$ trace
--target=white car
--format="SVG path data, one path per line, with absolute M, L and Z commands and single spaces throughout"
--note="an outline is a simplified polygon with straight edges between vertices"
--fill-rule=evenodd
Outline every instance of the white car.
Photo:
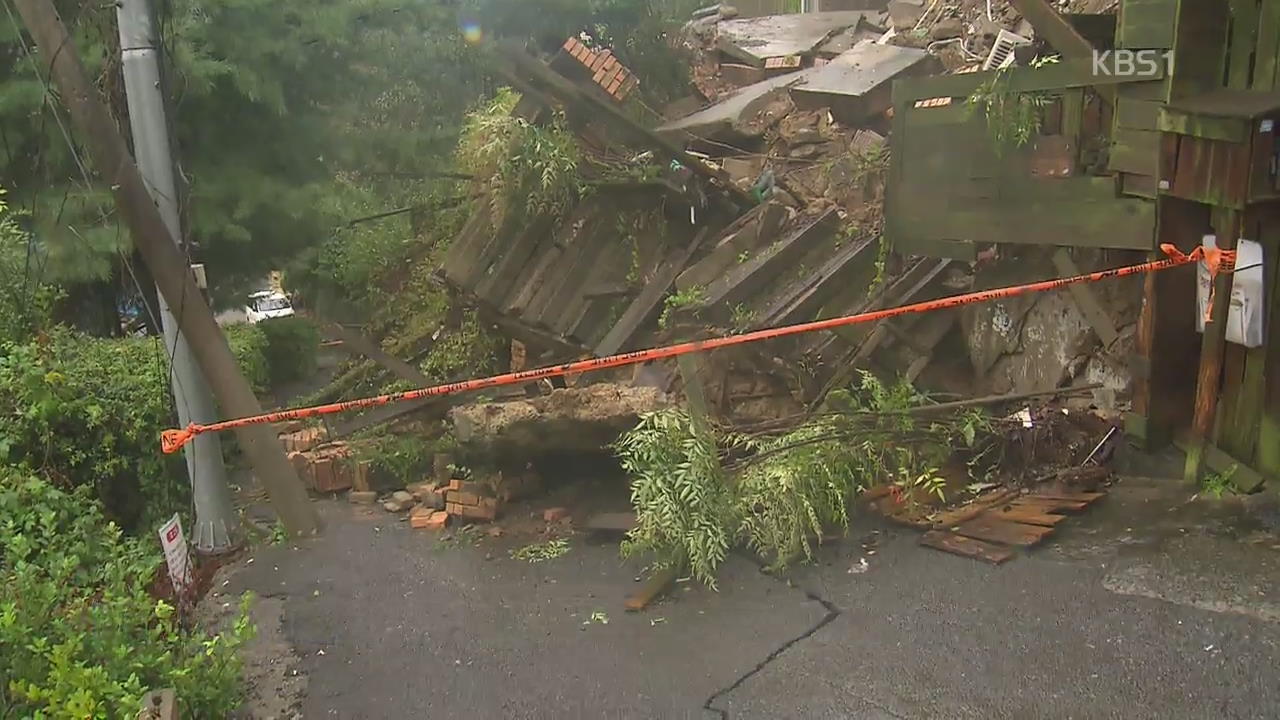
M 272 291 L 262 291 L 250 295 L 250 301 L 245 310 L 248 323 L 255 324 L 267 319 L 294 316 L 294 310 L 288 297 L 280 292 Z

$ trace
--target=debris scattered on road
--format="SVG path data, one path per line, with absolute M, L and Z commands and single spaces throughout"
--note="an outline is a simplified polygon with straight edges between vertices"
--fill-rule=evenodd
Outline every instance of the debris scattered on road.
M 564 539 L 555 539 L 540 543 L 535 543 L 510 551 L 513 559 L 526 561 L 532 563 L 542 562 L 560 557 L 566 554 L 570 548 L 568 541 Z

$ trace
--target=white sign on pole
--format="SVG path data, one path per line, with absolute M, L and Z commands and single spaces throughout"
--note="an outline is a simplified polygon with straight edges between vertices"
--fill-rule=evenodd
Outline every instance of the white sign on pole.
M 158 530 L 170 578 L 175 591 L 180 594 L 186 591 L 190 581 L 190 567 L 188 549 L 180 522 L 179 516 L 176 514 Z

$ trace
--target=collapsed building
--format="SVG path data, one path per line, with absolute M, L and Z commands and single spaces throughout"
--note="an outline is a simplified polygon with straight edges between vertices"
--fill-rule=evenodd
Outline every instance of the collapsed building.
M 1062 14 L 1042 0 L 952 4 L 866 0 L 825 12 L 747 17 L 722 4 L 697 12 L 679 40 L 693 67 L 691 94 L 637 122 L 634 89 L 645 82 L 606 48 L 573 36 L 551 57 L 503 45 L 498 68 L 522 98 L 511 112 L 534 124 L 562 115 L 581 152 L 639 172 L 585 177 L 582 192 L 565 207 L 522 213 L 518 199 L 489 195 L 454 239 L 437 274 L 458 299 L 513 341 L 513 370 L 836 316 L 1141 262 L 1165 242 L 1189 252 L 1212 234 L 1257 236 L 1262 260 L 1236 274 L 1237 282 L 1263 292 L 1231 297 L 1238 332 L 1207 333 L 1197 382 L 1197 358 L 1210 281 L 1182 271 L 1089 284 L 698 354 L 691 363 L 660 362 L 568 379 L 559 394 L 586 391 L 582 405 L 601 409 L 592 382 L 686 392 L 727 425 L 800 414 L 865 371 L 962 397 L 1088 387 L 1092 395 L 1074 400 L 1102 412 L 1151 450 L 1171 440 L 1203 449 L 1194 461 L 1233 475 L 1238 488 L 1252 490 L 1280 468 L 1275 455 L 1277 352 L 1266 342 L 1274 258 L 1270 214 L 1277 170 L 1271 154 L 1278 19 L 1210 2 L 1075 2 Z M 523 425 L 554 405 L 558 427 L 580 427 L 563 399 L 454 415 L 469 436 L 484 435 L 492 413 L 506 436 L 553 446 L 555 439 Z M 1152 48 L 1178 62 L 1098 72 L 1096 58 Z M 631 416 L 662 402 L 658 393 L 622 409 Z

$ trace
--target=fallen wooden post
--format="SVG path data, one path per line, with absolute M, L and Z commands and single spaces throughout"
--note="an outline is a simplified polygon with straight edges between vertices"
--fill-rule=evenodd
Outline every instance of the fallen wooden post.
M 625 607 L 628 612 L 634 612 L 642 610 L 661 596 L 674 584 L 678 574 L 673 567 L 659 570 L 644 580 L 640 587 L 625 598 Z

